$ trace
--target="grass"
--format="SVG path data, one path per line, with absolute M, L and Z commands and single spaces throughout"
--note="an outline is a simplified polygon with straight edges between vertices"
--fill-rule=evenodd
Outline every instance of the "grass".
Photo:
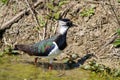
M 46 3 L 46 6 L 49 12 L 48 13 L 50 14 L 47 14 L 47 18 L 50 19 L 57 20 L 61 18 L 61 17 L 60 14 L 61 16 L 61 11 L 59 10 L 61 10 L 63 5 L 68 3 L 70 1 L 68 0 L 61 0 L 57 3 L 55 3 L 55 0 L 53 0 L 51 1 Z
M 80 15 L 80 16 L 85 17 L 89 17 L 95 14 L 95 12 L 93 8 L 89 8 L 91 9 L 86 9 L 81 12 Z
M 0 80 L 74 80 L 72 79 L 77 80 L 119 80 L 119 78 L 108 76 L 110 75 L 103 75 L 99 73 L 97 74 L 94 72 L 89 71 L 81 69 L 82 68 L 78 68 L 69 70 L 52 70 L 50 71 L 46 69 L 44 69 L 40 67 L 36 67 L 36 66 L 31 64 L 25 63 L 20 62 L 21 57 L 19 56 L 9 56 L 7 55 L 3 57 L 0 57 Z M 57 75 L 61 74 L 64 73 L 66 73 L 60 77 Z
M 0 2 L 3 4 L 5 4 L 9 1 L 7 0 L 0 0 Z
M 113 44 L 115 47 L 119 47 L 120 45 L 120 39 L 115 39 L 115 42 L 114 40 Z M 116 31 L 119 36 L 120 36 L 120 29 L 119 29 Z
M 118 3 L 120 3 L 120 0 L 118 0 Z

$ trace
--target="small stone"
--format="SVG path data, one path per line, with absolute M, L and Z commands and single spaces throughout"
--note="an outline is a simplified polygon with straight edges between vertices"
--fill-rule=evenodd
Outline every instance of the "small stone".
M 87 17 L 84 17 L 84 21 L 87 22 L 89 22 L 87 21 L 91 18 Z
M 72 54 L 72 58 L 74 59 L 77 59 L 78 57 L 78 55 L 76 54 Z
M 85 34 L 85 31 L 80 31 L 79 35 L 82 36 L 86 35 Z
M 91 4 L 91 8 L 95 9 L 96 7 L 96 5 L 95 4 Z

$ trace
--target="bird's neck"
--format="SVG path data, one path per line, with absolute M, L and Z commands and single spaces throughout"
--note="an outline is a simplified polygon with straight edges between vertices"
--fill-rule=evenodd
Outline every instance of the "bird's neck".
M 55 41 L 59 48 L 61 50 L 65 49 L 67 45 L 66 38 L 68 27 L 66 26 L 61 26 L 58 30 L 58 35 L 56 39 L 55 40 Z
M 68 27 L 66 26 L 60 26 L 59 30 L 58 31 L 59 34 L 63 35 L 67 33 Z
M 66 35 L 67 33 L 63 34 L 58 35 L 56 39 L 55 38 L 55 42 L 60 50 L 66 49 L 65 48 L 67 45 L 66 39 Z

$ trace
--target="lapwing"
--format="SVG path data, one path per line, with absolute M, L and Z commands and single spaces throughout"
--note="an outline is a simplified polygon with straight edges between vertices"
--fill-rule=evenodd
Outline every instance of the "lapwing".
M 43 40 L 34 44 L 28 45 L 22 44 L 18 44 L 14 46 L 14 50 L 17 50 L 22 51 L 30 55 L 31 56 L 36 56 L 35 61 L 35 65 L 37 62 L 38 57 L 47 57 L 50 61 L 49 69 L 52 68 L 52 62 L 55 57 L 62 53 L 62 49 L 63 51 L 67 46 L 66 38 L 67 32 L 70 27 L 75 26 L 70 19 L 60 19 L 58 25 L 59 23 L 58 28 L 56 34 L 52 37 L 48 39 Z

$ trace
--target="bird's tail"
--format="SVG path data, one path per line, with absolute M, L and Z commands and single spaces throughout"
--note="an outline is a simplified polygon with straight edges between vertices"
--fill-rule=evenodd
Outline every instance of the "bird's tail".
M 29 45 L 25 45 L 21 44 L 19 45 L 15 45 L 14 50 L 17 50 L 22 51 L 29 54 L 30 55 L 32 55 L 33 51 L 32 53 L 32 47 Z

